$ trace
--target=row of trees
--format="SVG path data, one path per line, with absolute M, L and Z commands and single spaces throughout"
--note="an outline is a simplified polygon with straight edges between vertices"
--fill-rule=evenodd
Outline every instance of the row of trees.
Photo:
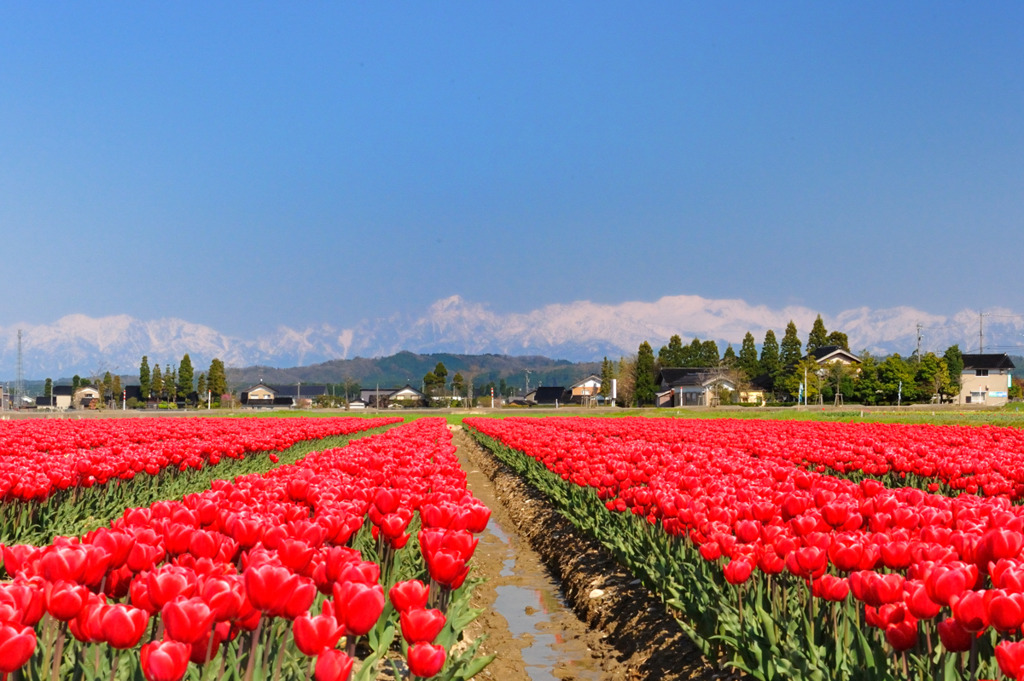
M 635 356 L 621 358 L 617 364 L 605 358 L 602 364 L 602 396 L 610 397 L 611 379 L 617 379 L 619 404 L 649 405 L 654 404 L 659 370 L 664 367 L 704 367 L 730 380 L 740 390 L 761 390 L 771 402 L 794 402 L 801 398 L 818 403 L 842 400 L 868 405 L 952 400 L 959 393 L 963 359 L 958 345 L 951 346 L 941 355 L 930 352 L 905 358 L 895 354 L 882 358 L 863 350 L 860 355 L 861 364 L 856 368 L 836 362 L 821 364 L 813 357 L 816 350 L 833 346 L 850 352 L 847 334 L 840 331 L 828 331 L 819 314 L 804 344 L 794 321 L 788 322 L 780 343 L 773 329 L 767 329 L 759 353 L 754 336 L 748 330 L 737 354 L 730 344 L 721 355 L 716 341 L 696 338 L 685 345 L 679 335 L 674 335 L 655 353 L 648 340 L 641 343 Z
M 448 370 L 442 362 L 438 362 L 433 370 L 426 373 L 422 379 L 423 391 L 429 398 L 444 397 L 449 386 L 450 387 L 452 398 L 468 397 L 466 379 L 459 371 L 454 374 L 449 385 L 447 380 Z
M 215 358 L 211 361 L 208 371 L 195 377 L 194 369 L 189 354 L 185 353 L 177 367 L 167 363 L 162 371 L 158 363 L 151 370 L 147 356 L 143 356 L 140 363 L 139 374 L 140 392 L 144 400 L 155 399 L 168 402 L 189 401 L 205 401 L 207 393 L 215 404 L 219 405 L 221 398 L 228 390 L 225 367 L 222 360 Z

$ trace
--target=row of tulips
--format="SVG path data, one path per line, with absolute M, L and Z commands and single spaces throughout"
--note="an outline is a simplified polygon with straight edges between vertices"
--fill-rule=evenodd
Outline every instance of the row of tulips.
M 843 475 L 855 479 L 876 478 L 891 486 L 917 486 L 926 491 L 956 494 L 964 492 L 989 496 L 1007 496 L 1015 502 L 1024 500 L 1024 462 L 1019 455 L 1024 449 L 1024 429 L 989 426 L 972 427 L 869 423 L 766 421 L 751 419 L 678 420 L 654 420 L 639 418 L 605 419 L 596 424 L 574 423 L 570 419 L 561 422 L 559 428 L 584 438 L 611 439 L 627 446 L 654 443 L 670 446 L 677 455 L 688 446 L 709 447 L 795 464 L 812 471 Z M 642 425 L 643 438 L 634 438 L 637 425 Z M 519 437 L 532 437 L 527 431 Z
M 765 679 L 803 678 L 874 679 L 917 678 L 958 679 L 1000 674 L 1024 680 L 1024 643 L 1019 642 L 1024 613 L 1024 507 L 1014 506 L 1006 496 L 942 496 L 911 488 L 888 488 L 872 478 L 858 482 L 804 470 L 800 454 L 781 455 L 769 438 L 745 445 L 714 421 L 562 419 L 467 419 L 466 423 L 494 452 L 546 493 L 579 526 L 600 539 L 679 611 L 681 624 L 711 657 Z M 811 446 L 816 424 L 787 424 L 789 434 L 806 425 L 805 446 Z M 775 422 L 757 425 L 767 434 Z
M 32 420 L 0 422 L 0 431 L 19 438 L 8 437 L 9 450 L 0 450 L 0 465 L 7 480 L 20 480 L 8 490 L 18 489 L 20 496 L 0 501 L 0 543 L 43 543 L 58 535 L 80 534 L 106 523 L 126 508 L 206 489 L 212 480 L 265 472 L 281 462 L 292 462 L 314 449 L 345 444 L 349 437 L 399 422 L 396 418 L 260 419 L 153 418 L 147 419 Z M 79 483 L 64 487 L 55 484 L 55 480 L 71 480 L 76 474 Z M 33 427 L 39 430 L 39 439 L 34 444 L 26 437 Z M 37 494 L 23 494 L 34 485 Z M 54 438 L 57 432 L 67 435 L 66 439 Z
M 0 501 L 27 500 L 44 500 L 58 491 L 129 479 L 141 474 L 154 475 L 168 467 L 184 469 L 216 464 L 223 458 L 242 458 L 256 452 L 281 451 L 300 441 L 349 434 L 402 419 L 325 418 L 261 419 L 218 418 L 146 418 L 142 419 L 61 419 L 0 421 Z
M 9 580 L 0 584 L 0 675 L 31 681 L 46 679 L 141 679 L 167 681 L 182 679 L 314 679 L 328 681 L 375 678 L 387 660 L 400 676 L 465 680 L 490 661 L 476 656 L 478 644 L 461 640 L 464 627 L 479 613 L 469 608 L 468 564 L 490 512 L 468 492 L 443 419 L 422 420 L 333 449 L 312 453 L 296 463 L 229 481 L 216 481 L 204 492 L 126 510 L 119 519 L 80 538 L 60 537 L 47 546 L 3 545 L 2 558 Z

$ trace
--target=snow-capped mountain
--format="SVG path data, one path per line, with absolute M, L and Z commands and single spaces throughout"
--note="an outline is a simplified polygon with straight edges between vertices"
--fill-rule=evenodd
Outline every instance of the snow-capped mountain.
M 717 340 L 723 350 L 727 342 L 738 348 L 746 331 L 750 331 L 759 345 L 770 327 L 780 340 L 787 323 L 793 319 L 804 341 L 818 312 L 804 307 L 772 308 L 735 299 L 710 299 L 684 294 L 650 302 L 638 301 L 611 305 L 584 301 L 551 305 L 524 313 L 499 314 L 485 305 L 454 296 L 434 302 L 424 313 L 361 321 L 350 328 L 337 328 L 325 323 L 303 328 L 279 327 L 256 338 L 231 337 L 209 327 L 174 318 L 143 321 L 126 315 L 95 318 L 75 313 L 44 325 L 11 324 L 0 327 L 0 380 L 11 380 L 16 374 L 18 329 L 21 333 L 24 377 L 90 375 L 107 371 L 134 373 L 142 356 L 147 355 L 151 364 L 177 363 L 187 351 L 196 366 L 205 366 L 216 356 L 230 366 L 301 366 L 333 359 L 385 356 L 404 350 L 421 353 L 444 352 L 475 354 L 543 355 L 555 358 L 584 361 L 630 354 L 646 339 L 657 349 L 676 333 L 686 341 L 695 337 Z M 1008 310 L 966 311 L 947 317 L 907 307 L 876 309 L 864 307 L 823 316 L 827 329 L 847 332 L 852 349 L 909 354 L 916 348 L 919 324 L 923 350 L 941 352 L 956 342 L 966 352 L 979 349 L 979 327 L 983 327 L 985 350 L 1020 354 L 1024 318 Z

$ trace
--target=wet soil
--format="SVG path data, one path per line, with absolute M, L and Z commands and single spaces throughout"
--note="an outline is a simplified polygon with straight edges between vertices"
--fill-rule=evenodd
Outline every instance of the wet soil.
M 486 611 L 467 631 L 467 637 L 487 636 L 480 652 L 498 656 L 478 678 L 517 681 L 610 679 L 628 681 L 647 679 L 735 679 L 711 666 L 666 611 L 662 603 L 626 571 L 595 541 L 579 533 L 536 492 L 475 442 L 456 425 L 453 432 L 461 464 L 467 472 L 469 489 L 492 510 L 491 521 L 474 555 L 474 575 L 487 581 L 477 589 L 474 605 Z

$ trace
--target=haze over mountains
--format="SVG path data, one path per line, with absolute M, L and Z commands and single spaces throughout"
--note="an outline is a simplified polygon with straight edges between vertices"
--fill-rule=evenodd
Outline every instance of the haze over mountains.
M 677 333 L 687 342 L 694 337 L 717 340 L 723 352 L 727 342 L 738 348 L 746 331 L 752 332 L 759 345 L 767 328 L 773 328 L 780 339 L 788 320 L 794 320 L 804 341 L 818 311 L 798 306 L 772 308 L 735 299 L 711 299 L 682 294 L 649 302 L 637 301 L 611 305 L 582 301 L 547 306 L 524 313 L 497 313 L 486 306 L 454 296 L 439 300 L 421 313 L 365 320 L 346 328 L 326 322 L 304 328 L 268 327 L 247 338 L 232 337 L 207 326 L 173 318 L 142 320 L 125 315 L 95 318 L 78 314 L 65 316 L 49 324 L 0 324 L 0 380 L 12 380 L 16 374 L 18 329 L 22 331 L 23 376 L 29 378 L 112 371 L 132 374 L 145 354 L 152 363 L 177 363 L 187 351 L 195 366 L 204 367 L 216 356 L 232 367 L 262 366 L 297 367 L 343 358 L 392 356 L 396 352 L 531 355 L 578 361 L 592 361 L 634 353 L 641 342 L 647 339 L 656 349 Z M 987 309 L 981 318 L 977 311 L 966 310 L 949 317 L 907 307 L 875 309 L 864 307 L 833 314 L 821 313 L 828 329 L 847 332 L 853 351 L 865 349 L 881 354 L 914 352 L 920 323 L 923 350 L 941 352 L 956 342 L 964 352 L 978 352 L 980 324 L 984 331 L 984 350 L 1019 354 L 1024 340 L 1024 317 L 1005 309 Z

